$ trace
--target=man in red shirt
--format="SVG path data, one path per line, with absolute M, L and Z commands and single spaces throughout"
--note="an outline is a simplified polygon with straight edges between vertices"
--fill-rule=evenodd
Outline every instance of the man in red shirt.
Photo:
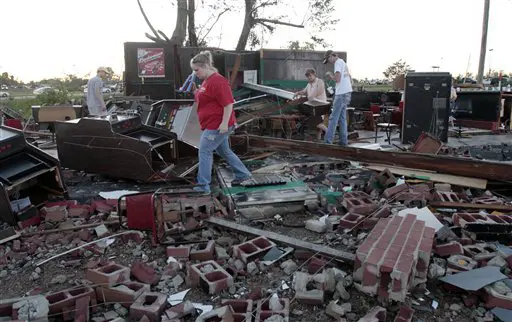
M 198 186 L 194 190 L 209 194 L 210 190 L 211 176 L 213 164 L 213 151 L 217 152 L 222 158 L 226 160 L 234 172 L 235 178 L 230 185 L 238 185 L 251 178 L 251 173 L 242 162 L 230 148 L 228 139 L 230 134 L 234 131 L 236 121 L 233 107 L 234 99 L 228 81 L 222 76 L 217 71 L 213 66 L 212 56 L 210 52 L 206 51 L 200 53 L 191 59 L 191 67 L 198 78 L 204 81 L 200 88 L 195 91 L 195 99 L 198 109 L 198 117 L 202 132 L 199 145 L 199 163 L 197 179 Z

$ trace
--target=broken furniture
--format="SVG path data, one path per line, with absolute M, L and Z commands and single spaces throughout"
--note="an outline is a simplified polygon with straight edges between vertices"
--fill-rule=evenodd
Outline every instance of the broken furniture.
M 406 81 L 404 111 L 402 130 L 402 144 L 414 143 L 423 132 L 427 132 L 438 138 L 443 142 L 447 142 L 448 138 L 448 124 L 450 113 L 450 101 L 452 77 L 450 73 L 421 73 L 411 72 L 406 74 Z
M 0 219 L 12 225 L 16 225 L 17 221 L 29 219 L 25 216 L 32 216 L 35 209 L 32 207 L 20 209 L 11 204 L 17 200 L 29 197 L 31 205 L 38 207 L 48 200 L 50 195 L 67 195 L 67 191 L 62 178 L 59 161 L 41 150 L 26 142 L 23 132 L 15 129 L 4 126 L 0 126 Z
M 151 181 L 163 175 L 173 168 L 175 162 L 179 157 L 176 145 L 176 135 L 168 131 L 143 125 L 139 115 L 109 115 L 105 117 L 87 117 L 64 122 L 58 121 L 56 127 L 58 154 L 63 167 L 119 178 L 131 179 L 143 181 Z
M 39 125 L 39 129 L 48 129 L 52 127 L 55 121 L 64 121 L 79 118 L 82 116 L 82 111 L 83 107 L 80 105 L 58 105 L 44 106 L 36 105 L 31 107 L 32 111 L 32 118 L 35 123 Z
M 249 186 L 232 186 L 233 175 L 231 171 L 226 168 L 218 168 L 217 173 L 218 180 L 224 196 L 230 210 L 237 209 L 240 215 L 250 220 L 262 219 L 287 212 L 291 212 L 301 210 L 307 205 L 310 209 L 315 209 L 318 204 L 318 197 L 316 193 L 308 187 L 308 185 L 302 181 L 295 181 L 291 179 L 280 176 L 272 175 L 255 175 L 253 183 Z
M 500 91 L 465 90 L 457 91 L 457 98 L 454 110 L 455 124 L 465 127 L 484 129 L 494 131 L 498 131 L 500 126 L 500 116 L 502 108 L 502 95 Z M 504 119 L 510 119 L 510 110 L 508 116 L 504 115 Z

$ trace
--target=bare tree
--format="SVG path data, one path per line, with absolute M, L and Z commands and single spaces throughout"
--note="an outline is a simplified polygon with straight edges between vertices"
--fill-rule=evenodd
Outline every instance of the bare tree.
M 275 30 L 276 25 L 284 25 L 299 28 L 304 28 L 304 24 L 295 24 L 283 21 L 287 17 L 284 15 L 279 15 L 268 18 L 263 18 L 262 14 L 264 9 L 274 7 L 279 4 L 279 0 L 244 0 L 245 2 L 244 24 L 236 48 L 237 51 L 244 51 L 249 40 L 251 41 L 251 48 L 259 44 L 259 39 L 254 31 L 254 27 L 260 26 L 271 33 Z
M 176 25 L 172 36 L 170 40 L 170 44 L 176 44 L 182 46 L 186 38 L 187 27 L 188 11 L 187 0 L 177 0 L 178 5 L 177 6 L 177 12 Z M 194 10 L 195 8 L 191 9 Z
M 188 41 L 187 43 L 189 46 L 196 47 L 198 46 L 198 38 L 196 33 L 195 20 L 195 0 L 188 0 Z

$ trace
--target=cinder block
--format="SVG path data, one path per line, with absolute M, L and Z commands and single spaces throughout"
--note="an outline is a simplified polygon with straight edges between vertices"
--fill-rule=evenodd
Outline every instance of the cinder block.
M 206 243 L 202 243 L 197 245 L 198 249 L 192 249 L 190 252 L 190 258 L 191 260 L 204 261 L 212 260 L 214 259 L 215 251 L 215 243 L 212 239 Z
M 486 243 L 479 243 L 481 244 L 469 245 L 463 247 L 465 255 L 469 257 L 478 262 L 487 261 L 497 256 L 497 249 L 495 245 Z
M 435 246 L 434 251 L 438 256 L 444 257 L 448 257 L 452 255 L 463 255 L 464 251 L 463 246 L 459 243 L 455 241 L 451 241 L 451 242 L 443 244 L 437 245 Z
M 363 197 L 356 198 L 352 198 L 345 195 L 343 199 L 343 206 L 351 213 L 363 215 L 368 215 L 377 209 L 378 205 L 372 201 L 370 196 L 367 195 Z
M 312 290 L 296 291 L 295 294 L 295 298 L 299 303 L 322 306 L 324 303 L 324 290 L 314 289 Z
M 468 271 L 474 269 L 477 265 L 478 264 L 476 261 L 469 257 L 461 255 L 451 255 L 447 260 L 447 267 L 453 271 L 457 272 L 464 271 Z
M 224 305 L 230 305 L 233 310 L 233 317 L 235 322 L 242 321 L 248 321 L 246 322 L 252 321 L 253 304 L 254 304 L 252 300 L 231 300 L 225 299 L 220 302 Z
M 143 283 L 153 285 L 157 284 L 160 279 L 160 277 L 153 268 L 141 262 L 136 262 L 132 264 L 131 269 L 131 275 L 137 279 L 139 281 Z
M 212 322 L 216 321 L 227 322 L 233 322 L 235 321 L 232 308 L 229 306 L 222 306 L 224 307 L 217 308 L 212 311 L 207 312 L 200 315 L 195 321 L 198 322 Z
M 222 291 L 232 286 L 234 282 L 233 278 L 230 274 L 214 261 L 208 261 L 198 264 L 191 265 L 188 271 L 188 276 L 190 281 L 192 285 L 198 285 L 202 287 L 207 293 L 212 294 L 217 294 Z
M 464 202 L 459 195 L 453 192 L 436 191 L 434 198 L 442 202 L 452 202 L 457 203 Z
M 92 303 L 96 305 L 96 295 L 94 291 L 91 287 L 87 286 L 82 286 L 82 287 L 70 289 L 46 295 L 46 299 L 48 300 L 49 304 L 49 314 L 57 314 L 62 313 L 65 308 L 73 307 L 76 300 L 82 297 L 90 297 Z
M 256 317 L 255 322 L 262 322 L 269 318 L 273 315 L 280 315 L 284 318 L 288 318 L 289 314 L 289 310 L 290 304 L 289 299 L 285 298 L 280 298 L 279 300 L 283 308 L 281 311 L 272 311 L 270 308 L 270 303 L 268 299 L 264 300 L 260 300 L 257 302 Z
M 276 244 L 266 238 L 262 236 L 245 242 L 241 244 L 233 246 L 233 252 L 234 256 L 239 258 L 246 263 L 250 262 L 256 257 L 264 253 L 276 245 Z
M 124 306 L 128 308 L 131 306 L 140 295 L 146 292 L 150 292 L 150 285 L 133 281 L 127 281 L 115 286 L 98 286 L 96 289 L 96 294 L 98 301 L 102 302 L 111 303 L 119 303 Z
M 188 259 L 190 255 L 191 247 L 187 245 L 183 246 L 177 246 L 179 247 L 169 246 L 167 247 L 166 252 L 168 257 L 183 258 L 184 258 Z
M 130 268 L 111 262 L 104 266 L 94 269 L 88 269 L 86 273 L 86 278 L 94 284 L 113 285 L 120 282 L 127 281 L 130 279 Z
M 139 296 L 135 302 L 130 306 L 130 318 L 133 320 L 140 320 L 145 316 L 152 322 L 156 322 L 160 321 L 162 313 L 164 309 L 166 304 L 167 296 L 164 294 L 153 292 L 146 292 Z
M 490 308 L 498 307 L 500 308 L 512 310 L 512 296 L 509 294 L 512 294 L 512 290 L 505 283 L 501 282 L 497 282 L 492 284 L 485 287 L 486 293 L 484 297 L 485 301 L 485 307 Z M 497 283 L 501 284 L 499 289 Z M 501 294 L 506 292 L 504 291 L 507 290 L 506 294 Z
M 354 227 L 361 221 L 365 219 L 365 216 L 349 212 L 345 214 L 341 217 L 341 218 L 339 226 L 339 229 L 350 229 Z

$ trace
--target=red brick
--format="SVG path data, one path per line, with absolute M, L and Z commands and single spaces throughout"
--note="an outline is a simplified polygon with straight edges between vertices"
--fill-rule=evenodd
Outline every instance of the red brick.
M 139 281 L 146 284 L 152 285 L 156 285 L 160 279 L 160 277 L 153 268 L 141 262 L 136 262 L 132 264 L 131 269 L 131 275 Z
M 95 284 L 112 285 L 121 282 L 129 280 L 130 276 L 130 268 L 114 263 L 110 263 L 106 265 L 95 269 L 88 269 L 86 273 L 86 278 L 90 281 Z
M 159 293 L 150 292 L 146 292 L 141 295 L 137 299 L 130 307 L 130 316 L 131 320 L 138 320 L 145 316 L 152 322 L 156 322 L 160 321 L 163 312 L 167 301 L 167 296 L 163 294 Z
M 413 317 L 414 312 L 411 308 L 406 306 L 402 306 L 399 311 L 394 321 L 395 322 L 411 322 Z
M 385 189 L 383 193 L 383 197 L 385 198 L 389 198 L 395 195 L 404 191 L 408 190 L 409 188 L 407 184 L 402 184 L 389 188 Z

